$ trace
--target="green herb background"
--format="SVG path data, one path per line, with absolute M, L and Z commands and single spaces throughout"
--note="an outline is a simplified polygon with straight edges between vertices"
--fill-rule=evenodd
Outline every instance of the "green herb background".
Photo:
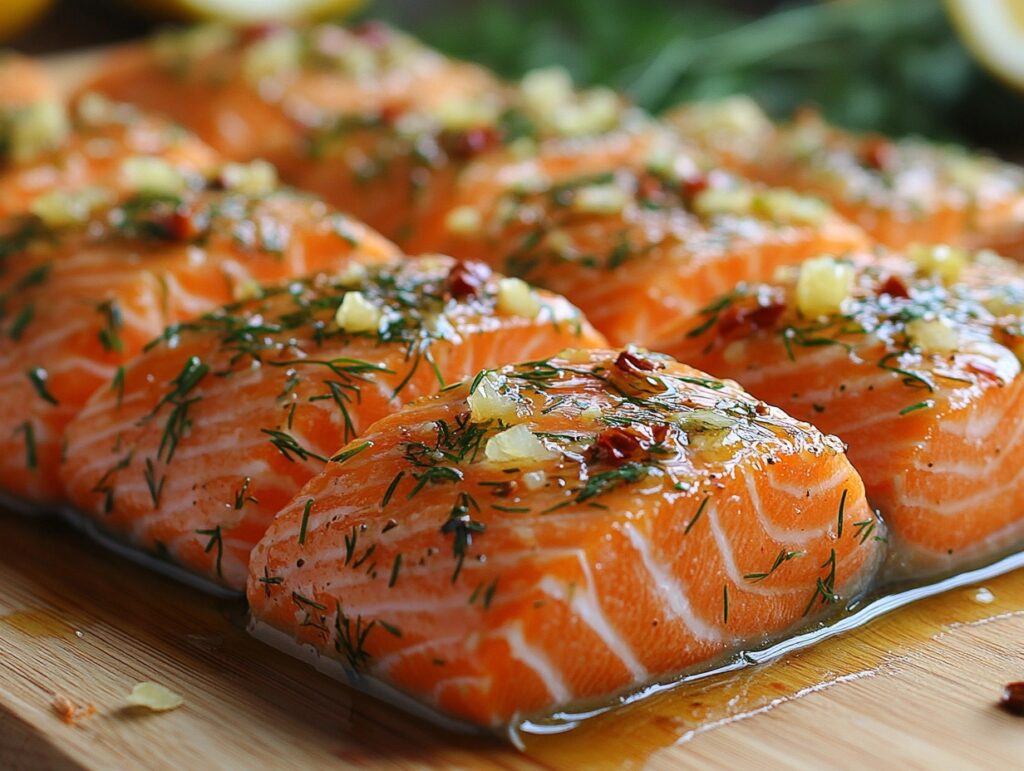
M 942 0 L 836 0 L 809 2 L 758 0 L 368 0 L 363 18 L 387 18 L 453 55 L 481 62 L 510 77 L 535 67 L 557 63 L 565 65 L 581 83 L 605 83 L 626 91 L 641 105 L 655 111 L 679 101 L 742 92 L 751 94 L 775 116 L 784 116 L 802 104 L 816 104 L 837 124 L 900 135 L 914 133 L 988 147 L 1024 159 L 1024 95 L 1002 85 L 975 63 L 950 26 Z M 61 0 L 53 12 L 13 46 L 36 54 L 137 37 L 154 26 L 150 21 L 125 9 L 128 0 Z
M 767 12 L 731 8 L 736 3 L 653 0 L 547 0 L 536 2 L 487 0 L 449 4 L 372 2 L 364 16 L 390 18 L 447 52 L 483 63 L 510 77 L 553 62 L 565 65 L 581 83 L 605 83 L 627 92 L 641 105 L 654 111 L 684 100 L 748 92 L 775 116 L 785 116 L 802 104 L 815 104 L 838 124 L 900 135 L 911 133 L 982 144 L 1017 153 L 1024 150 L 1024 98 L 982 71 L 959 41 L 948 20 L 941 0 L 839 0 L 783 4 Z

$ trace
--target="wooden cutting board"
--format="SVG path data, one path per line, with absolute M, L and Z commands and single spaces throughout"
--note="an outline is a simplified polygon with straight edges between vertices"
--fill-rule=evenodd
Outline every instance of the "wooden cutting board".
M 655 768 L 822 766 L 1020 768 L 1024 762 L 1024 721 L 994 707 L 1005 681 L 1024 678 L 1024 572 L 1013 573 L 905 607 L 862 628 L 770 664 L 664 694 L 587 723 L 566 735 L 527 739 L 525 752 L 496 740 L 448 734 L 319 675 L 313 669 L 252 640 L 245 634 L 242 603 L 213 599 L 110 554 L 62 524 L 2 515 L 0 524 L 0 768 L 339 768 L 355 765 L 373 768 L 448 767 L 553 768 L 650 766 Z M 186 704 L 171 713 L 150 713 L 125 706 L 133 684 L 148 680 L 160 682 L 183 696 Z M 53 706 L 59 696 L 96 710 L 73 725 L 63 723 Z
M 447 734 L 331 680 L 246 636 L 242 603 L 209 598 L 108 553 L 62 524 L 0 514 L 0 769 L 77 768 L 174 768 L 438 767 L 551 768 L 602 767 L 809 767 L 1012 768 L 1024 766 L 1024 718 L 1013 718 L 994 707 L 1005 682 L 1024 679 L 1024 571 L 915 603 L 861 628 L 770 664 L 675 690 L 587 722 L 567 735 L 525 738 L 523 752 L 497 740 Z M 125 700 L 135 682 L 157 680 L 186 698 L 179 710 L 157 714 L 127 707 Z M 87 75 L 91 57 L 74 55 L 54 62 L 55 71 L 69 84 Z M 70 725 L 62 721 L 53 705 L 61 699 L 96 710 Z

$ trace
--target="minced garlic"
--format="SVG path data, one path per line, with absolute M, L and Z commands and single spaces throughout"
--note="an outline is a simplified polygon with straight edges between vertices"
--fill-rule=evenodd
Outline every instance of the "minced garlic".
M 752 211 L 781 223 L 813 225 L 822 223 L 830 212 L 829 206 L 821 199 L 796 193 L 785 189 L 772 189 L 758 192 L 754 197 L 752 203 Z
M 854 275 L 854 269 L 851 263 L 836 260 L 829 255 L 805 261 L 801 266 L 796 286 L 796 302 L 798 311 L 806 318 L 814 318 L 825 315 L 830 315 L 840 312 L 844 301 L 850 296 Z
M 968 253 L 962 249 L 946 245 L 931 245 L 915 244 L 908 249 L 908 254 L 915 263 L 920 273 L 927 275 L 938 276 L 944 283 L 948 284 L 956 282 L 969 261 Z
M 133 156 L 123 160 L 120 169 L 121 175 L 128 187 L 140 193 L 160 195 L 177 195 L 187 190 L 187 179 L 166 160 L 155 156 Z
M 4 130 L 9 155 L 15 162 L 26 162 L 59 145 L 66 137 L 70 129 L 66 112 L 62 104 L 56 101 L 46 100 L 14 110 L 6 116 Z
M 33 200 L 30 206 L 31 213 L 38 217 L 47 227 L 57 228 L 85 222 L 93 211 L 110 202 L 110 195 L 105 189 L 92 187 L 77 191 L 68 191 L 54 190 L 39 196 Z
M 375 332 L 378 328 L 383 315 L 381 310 L 364 296 L 362 292 L 354 291 L 346 293 L 336 313 L 335 320 L 339 328 L 349 333 L 368 332 Z
M 523 461 L 533 461 L 537 462 L 554 459 L 558 455 L 544 445 L 538 437 L 524 424 L 520 424 L 494 435 L 487 442 L 485 446 L 485 457 L 492 462 Z
M 499 420 L 505 423 L 512 423 L 518 417 L 518 401 L 503 392 L 504 378 L 496 373 L 489 372 L 478 381 L 474 390 L 467 398 L 467 402 L 470 408 L 471 419 L 475 422 L 480 423 L 492 420 Z
M 277 170 L 273 165 L 264 160 L 257 159 L 247 163 L 228 163 L 221 169 L 221 178 L 225 187 L 229 190 L 251 196 L 260 196 L 267 195 L 274 191 L 278 185 Z
M 614 184 L 602 184 L 582 187 L 577 190 L 572 201 L 572 208 L 575 212 L 590 214 L 618 214 L 629 204 L 630 197 L 622 188 Z
M 709 188 L 703 190 L 694 197 L 693 208 L 696 213 L 705 217 L 720 215 L 734 215 L 739 216 L 748 215 L 751 211 L 753 200 L 753 192 L 747 187 L 723 188 Z
M 958 331 L 952 323 L 946 319 L 941 317 L 933 319 L 915 319 L 906 324 L 905 330 L 912 344 L 926 354 L 946 354 L 954 352 L 959 349 L 960 340 Z
M 301 66 L 303 54 L 302 42 L 298 33 L 293 30 L 282 30 L 250 45 L 245 51 L 243 63 L 243 75 L 250 84 L 257 85 L 264 79 L 294 72 Z
M 473 206 L 463 205 L 453 209 L 445 216 L 445 227 L 451 233 L 458 235 L 472 235 L 477 233 L 482 229 L 483 219 L 479 210 Z
M 162 685 L 152 682 L 142 682 L 135 685 L 126 700 L 129 705 L 134 706 L 144 707 L 154 711 L 168 711 L 180 707 L 184 702 L 183 697 Z
M 530 285 L 518 278 L 504 278 L 499 281 L 497 295 L 496 309 L 502 314 L 522 316 L 526 318 L 534 318 L 539 314 L 541 307 L 540 302 Z

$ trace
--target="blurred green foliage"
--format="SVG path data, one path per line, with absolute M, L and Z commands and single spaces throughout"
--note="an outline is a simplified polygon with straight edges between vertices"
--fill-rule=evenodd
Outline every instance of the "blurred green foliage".
M 605 83 L 626 91 L 641 105 L 655 111 L 680 101 L 742 92 L 751 94 L 774 115 L 786 115 L 801 104 L 817 104 L 834 122 L 852 127 L 877 129 L 896 134 L 917 133 L 952 139 L 974 138 L 996 143 L 1007 139 L 997 131 L 976 131 L 970 113 L 1008 116 L 1016 115 L 1015 144 L 1019 147 L 1024 108 L 979 72 L 951 29 L 940 0 L 845 0 L 789 4 L 763 16 L 744 15 L 715 2 L 669 2 L 665 0 L 545 0 L 541 2 L 462 2 L 436 14 L 419 13 L 419 20 L 398 20 L 431 43 L 452 54 L 484 63 L 509 77 L 531 68 L 556 63 L 565 65 L 581 83 Z M 977 100 L 979 80 L 993 99 L 1002 99 L 1001 110 Z M 387 10 L 379 4 L 369 7 L 373 16 Z

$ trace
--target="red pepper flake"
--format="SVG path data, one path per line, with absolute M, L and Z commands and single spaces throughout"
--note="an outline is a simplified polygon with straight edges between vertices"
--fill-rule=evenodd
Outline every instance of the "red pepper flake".
M 664 368 L 664 363 L 650 360 L 637 355 L 629 351 L 621 351 L 614 362 L 615 367 L 623 372 L 628 374 L 641 375 L 644 373 Z
M 205 229 L 206 219 L 205 215 L 194 211 L 190 207 L 182 206 L 177 209 L 167 217 L 165 224 L 169 238 L 179 241 L 192 241 L 199 237 Z
M 698 195 L 709 187 L 710 183 L 707 175 L 700 174 L 684 180 L 680 184 L 680 192 L 685 201 L 691 201 Z
M 664 443 L 668 436 L 669 426 L 664 423 L 649 428 L 641 426 L 610 427 L 600 433 L 588 450 L 591 462 L 602 462 L 618 465 L 631 461 L 646 459 L 652 446 Z
M 239 38 L 243 44 L 248 44 L 269 38 L 286 29 L 285 25 L 279 23 L 265 22 L 266 23 L 253 24 L 241 27 L 238 31 Z
M 451 155 L 457 158 L 468 158 L 479 154 L 500 144 L 500 138 L 497 128 L 489 126 L 480 126 L 457 132 L 444 132 L 440 139 L 441 145 Z
M 612 427 L 600 432 L 590 450 L 591 460 L 596 462 L 601 461 L 618 465 L 628 461 L 638 459 L 646 455 L 646 449 L 641 437 L 634 431 L 628 428 Z
M 891 274 L 878 288 L 877 295 L 888 295 L 895 298 L 905 298 L 909 297 L 909 292 L 908 288 L 901 278 Z
M 1010 714 L 1024 718 L 1024 681 L 1016 681 L 1006 685 L 999 703 L 999 707 Z
M 369 44 L 379 49 L 384 47 L 392 41 L 393 35 L 391 28 L 387 25 L 378 21 L 370 20 L 351 27 L 351 31 L 364 42 Z
M 893 164 L 895 147 L 891 141 L 883 137 L 873 137 L 865 141 L 862 150 L 862 157 L 866 166 L 879 170 L 884 170 Z
M 96 709 L 92 703 L 81 706 L 77 705 L 65 696 L 60 695 L 56 695 L 50 705 L 59 718 L 67 725 L 76 725 L 83 719 L 95 715 Z
M 452 267 L 447 278 L 447 291 L 454 299 L 464 299 L 477 295 L 491 277 L 492 271 L 486 264 L 475 261 L 458 261 Z
M 719 319 L 718 328 L 720 334 L 724 336 L 740 329 L 749 332 L 773 327 L 785 310 L 786 304 L 773 302 L 768 304 L 760 304 L 754 307 L 733 306 L 722 313 Z

